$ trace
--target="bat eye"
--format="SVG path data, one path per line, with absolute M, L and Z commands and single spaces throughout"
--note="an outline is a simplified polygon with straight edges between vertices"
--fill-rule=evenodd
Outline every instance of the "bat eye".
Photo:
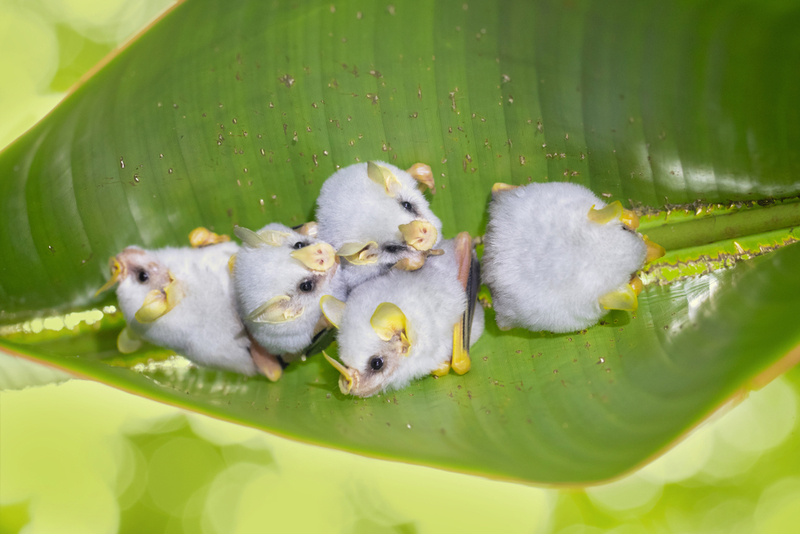
M 300 249 L 306 246 L 307 245 L 303 242 L 301 241 L 297 241 L 293 246 L 294 249 Z
M 143 271 L 139 271 L 137 277 L 139 282 L 141 283 L 145 283 L 149 280 L 149 276 L 147 272 L 142 270 Z
M 384 250 L 389 253 L 397 253 L 402 251 L 405 250 L 405 247 L 401 245 L 389 244 L 384 247 Z
M 414 211 L 414 206 L 409 202 L 405 201 L 401 203 L 401 206 L 406 210 L 413 213 Z
M 299 285 L 299 289 L 304 292 L 309 292 L 313 290 L 314 288 L 314 281 L 312 280 L 305 280 Z
M 383 358 L 379 357 L 373 357 L 370 361 L 370 366 L 373 370 L 377 371 L 381 369 L 383 365 Z

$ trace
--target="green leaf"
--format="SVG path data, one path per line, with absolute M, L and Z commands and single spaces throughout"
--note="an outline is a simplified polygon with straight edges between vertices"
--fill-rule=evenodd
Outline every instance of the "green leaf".
M 800 342 L 795 320 L 800 310 L 800 248 L 794 228 L 800 221 L 797 88 L 800 72 L 786 58 L 800 54 L 795 28 L 799 12 L 790 2 L 665 4 L 657 2 L 406 2 L 392 6 L 356 2 L 291 4 L 195 0 L 177 6 L 76 90 L 42 122 L 0 154 L 0 321 L 6 323 L 112 303 L 92 297 L 107 275 L 106 258 L 133 243 L 149 248 L 185 244 L 189 231 L 200 224 L 228 234 L 235 224 L 255 228 L 273 220 L 295 225 L 312 218 L 318 189 L 337 166 L 381 158 L 403 167 L 421 161 L 432 165 L 438 190 L 431 203 L 449 238 L 462 230 L 482 234 L 491 184 L 568 179 L 637 208 L 643 215 L 642 231 L 669 248 L 668 255 L 645 272 L 646 287 L 635 315 L 615 311 L 590 330 L 564 335 L 498 330 L 488 312 L 486 333 L 473 349 L 473 369 L 468 375 L 424 379 L 401 391 L 364 400 L 342 397 L 336 385 L 336 372 L 317 357 L 291 366 L 279 383 L 183 366 L 153 346 L 123 358 L 113 344 L 121 325 L 119 314 L 101 313 L 73 330 L 57 328 L 90 316 L 81 315 L 4 327 L 0 347 L 117 387 L 301 440 L 370 455 L 519 481 L 576 484 L 616 477 L 665 449 L 728 398 L 750 385 Z

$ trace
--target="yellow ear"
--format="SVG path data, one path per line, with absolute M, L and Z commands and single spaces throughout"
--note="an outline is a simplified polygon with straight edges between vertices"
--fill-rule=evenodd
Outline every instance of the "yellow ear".
M 374 240 L 366 243 L 346 243 L 335 253 L 355 265 L 365 265 L 375 263 L 378 261 L 377 253 L 378 245 Z
M 493 197 L 497 194 L 502 192 L 511 190 L 516 189 L 521 186 L 516 186 L 504 183 L 499 182 L 492 185 L 491 193 Z
M 369 161 L 367 165 L 368 178 L 385 189 L 385 193 L 390 196 L 395 196 L 402 186 L 398 179 L 392 172 L 385 168 L 378 165 L 373 162 Z
M 343 315 L 345 310 L 346 304 L 331 295 L 324 295 L 320 300 L 320 307 L 322 312 L 325 317 L 337 330 L 342 321 Z
M 196 227 L 189 235 L 189 239 L 190 243 L 193 248 L 198 248 L 211 245 L 230 241 L 230 237 L 226 235 L 220 235 L 210 231 L 204 227 Z
M 619 220 L 623 213 L 623 209 L 621 204 L 619 201 L 615 201 L 600 209 L 595 209 L 595 205 L 592 205 L 587 215 L 590 221 L 600 224 L 606 224 L 615 220 Z
M 419 183 L 418 188 L 422 191 L 424 191 L 426 187 L 430 189 L 432 194 L 435 194 L 435 181 L 430 166 L 423 163 L 416 163 L 406 171 Z
M 262 230 L 256 233 L 265 243 L 271 246 L 280 246 L 284 244 L 287 239 L 291 238 L 291 234 L 286 232 L 282 232 L 274 230 Z
M 161 290 L 156 289 L 149 292 L 146 296 L 142 306 L 135 314 L 135 319 L 141 323 L 149 323 L 153 322 L 170 311 L 181 301 L 184 296 L 183 290 L 179 282 L 169 272 L 170 283 Z
M 246 317 L 249 321 L 260 323 L 277 324 L 293 320 L 301 316 L 304 310 L 302 307 L 298 310 L 289 306 L 291 299 L 288 295 L 280 295 L 271 299 L 257 308 Z
M 399 307 L 392 303 L 384 302 L 377 307 L 370 320 L 370 324 L 380 339 L 384 341 L 389 341 L 396 335 L 400 335 L 401 340 L 410 345 L 408 341 L 408 325 L 406 317 Z

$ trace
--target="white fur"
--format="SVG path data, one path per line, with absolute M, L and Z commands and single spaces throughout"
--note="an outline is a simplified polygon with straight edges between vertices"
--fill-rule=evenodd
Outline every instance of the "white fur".
M 353 265 L 343 259 L 342 268 L 349 289 L 369 279 L 387 272 L 394 263 L 417 252 L 413 251 L 394 253 L 384 252 L 383 247 L 390 244 L 403 245 L 404 241 L 398 226 L 416 220 L 429 221 L 437 229 L 437 242 L 434 249 L 441 240 L 441 221 L 433 214 L 425 197 L 417 188 L 418 182 L 407 172 L 386 162 L 376 161 L 377 165 L 387 168 L 396 176 L 402 186 L 397 195 L 393 197 L 386 194 L 385 188 L 369 179 L 367 172 L 367 163 L 356 164 L 340 169 L 325 181 L 317 201 L 317 219 L 319 226 L 319 237 L 338 250 L 344 243 L 376 241 L 381 248 L 378 262 L 370 265 Z M 416 210 L 417 216 L 405 209 L 400 205 L 404 201 L 410 202 Z
M 311 344 L 315 327 L 322 314 L 319 305 L 320 297 L 331 294 L 341 300 L 345 298 L 344 284 L 338 271 L 335 267 L 323 273 L 312 271 L 290 255 L 294 250 L 293 245 L 298 242 L 311 244 L 320 243 L 322 240 L 303 235 L 282 224 L 272 223 L 262 229 L 289 233 L 293 236 L 280 246 L 265 245 L 254 248 L 243 244 L 236 258 L 233 278 L 238 310 L 248 330 L 260 345 L 272 354 L 297 353 Z M 245 319 L 248 315 L 264 303 L 279 295 L 287 295 L 302 306 L 303 314 L 293 320 L 277 324 L 258 323 Z M 303 281 L 312 278 L 316 281 L 314 290 L 307 293 L 300 291 L 298 287 Z
M 602 225 L 589 221 L 587 215 L 593 204 L 597 210 L 606 204 L 585 187 L 568 183 L 535 183 L 515 189 L 498 193 L 490 204 L 484 255 L 482 260 L 483 280 L 490 288 L 498 325 L 502 328 L 521 326 L 534 331 L 568 332 L 591 326 L 607 313 L 598 302 L 599 297 L 627 285 L 633 273 L 642 267 L 646 254 L 646 245 L 639 234 L 625 229 L 619 220 Z
M 120 282 L 116 292 L 119 304 L 129 328 L 140 337 L 152 343 L 174 350 L 201 365 L 233 371 L 247 375 L 254 375 L 257 371 L 249 352 L 250 343 L 235 309 L 227 265 L 229 257 L 240 248 L 234 243 L 229 242 L 197 249 L 187 248 L 166 248 L 155 250 L 144 250 L 130 246 L 126 251 L 141 250 L 144 254 L 125 255 L 132 258 L 132 263 L 127 262 L 127 276 Z M 141 307 L 148 292 L 153 289 L 157 272 L 164 276 L 168 270 L 178 281 L 185 295 L 173 309 L 151 323 L 139 323 L 134 315 Z M 141 267 L 151 273 L 151 281 L 143 284 L 136 279 L 136 267 Z
M 448 361 L 452 354 L 453 330 L 466 308 L 467 302 L 465 291 L 457 279 L 457 270 L 452 239 L 442 243 L 446 255 L 430 257 L 419 271 L 390 271 L 387 275 L 373 279 L 355 288 L 349 296 L 338 335 L 339 357 L 349 368 L 357 370 L 364 381 L 372 375 L 381 375 L 375 378 L 382 384 L 375 392 L 403 388 L 413 380 L 429 374 L 443 362 Z M 381 340 L 370 325 L 370 320 L 378 305 L 389 301 L 400 308 L 410 325 L 409 337 L 412 343 L 408 357 L 394 356 L 400 359 L 390 374 L 385 374 L 386 368 L 375 372 L 369 368 L 369 361 L 374 355 L 386 354 L 387 342 Z M 484 331 L 483 308 L 478 304 L 473 321 L 471 343 L 475 342 Z

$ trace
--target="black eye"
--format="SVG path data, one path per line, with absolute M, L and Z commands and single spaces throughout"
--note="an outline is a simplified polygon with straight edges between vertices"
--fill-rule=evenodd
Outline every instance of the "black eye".
M 139 271 L 137 277 L 139 282 L 141 283 L 145 283 L 149 280 L 149 276 L 147 272 L 145 271 Z
M 397 253 L 402 251 L 406 249 L 405 248 L 404 246 L 400 245 L 389 244 L 384 247 L 384 250 L 389 253 Z
M 300 249 L 307 245 L 300 241 L 298 242 L 296 242 L 293 246 L 294 249 Z
M 373 370 L 377 371 L 381 369 L 383 365 L 383 358 L 379 357 L 373 357 L 370 361 L 370 366 Z
M 313 280 L 305 280 L 299 285 L 299 289 L 304 292 L 309 292 L 313 290 L 315 285 Z
M 414 206 L 409 202 L 405 201 L 401 203 L 401 206 L 406 210 L 413 213 L 414 211 Z

